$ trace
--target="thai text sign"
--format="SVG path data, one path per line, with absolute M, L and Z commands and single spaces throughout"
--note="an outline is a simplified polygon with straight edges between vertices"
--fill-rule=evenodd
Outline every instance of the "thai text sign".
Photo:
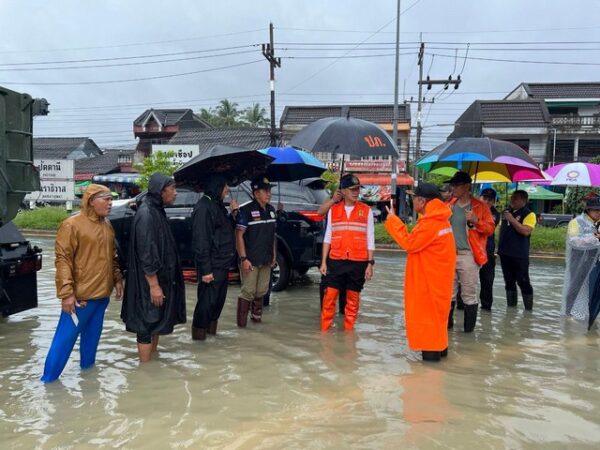
M 174 163 L 178 165 L 182 165 L 193 158 L 199 154 L 199 145 L 159 145 L 157 144 L 152 146 L 152 152 L 155 153 L 159 152 L 166 153 L 172 153 L 169 159 Z
M 73 180 L 41 180 L 41 191 L 32 192 L 26 196 L 26 200 L 39 201 L 55 201 L 62 202 L 74 200 L 75 184 Z
M 72 180 L 74 177 L 74 167 L 73 160 L 63 159 L 54 160 L 46 159 L 35 159 L 34 164 L 37 168 L 39 172 L 41 180 Z
M 391 173 L 392 167 L 391 160 L 352 160 L 344 162 L 344 171 L 353 172 L 386 172 Z M 397 172 L 404 172 L 405 170 L 406 166 L 404 161 L 397 161 Z

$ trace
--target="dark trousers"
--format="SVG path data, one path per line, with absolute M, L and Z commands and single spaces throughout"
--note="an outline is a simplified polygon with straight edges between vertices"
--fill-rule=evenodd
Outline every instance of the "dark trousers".
M 501 266 L 504 278 L 506 291 L 517 291 L 517 284 L 521 290 L 522 295 L 533 295 L 533 289 L 529 277 L 529 258 L 517 258 L 504 255 L 500 255 Z
M 202 282 L 201 275 L 198 275 L 197 303 L 194 311 L 193 320 L 193 327 L 207 329 L 210 323 L 218 320 L 223 309 L 227 294 L 228 280 L 228 270 L 213 270 L 214 281 L 207 283 Z
M 493 301 L 493 285 L 495 277 L 495 268 L 496 264 L 494 254 L 488 254 L 488 262 L 481 267 L 479 272 L 480 286 L 480 303 L 483 308 L 491 308 Z

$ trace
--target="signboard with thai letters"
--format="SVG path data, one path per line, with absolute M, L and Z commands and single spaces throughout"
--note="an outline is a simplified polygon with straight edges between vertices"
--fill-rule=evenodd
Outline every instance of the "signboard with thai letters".
M 69 202 L 75 199 L 74 166 L 74 161 L 66 159 L 35 159 L 34 164 L 39 171 L 40 177 L 41 190 L 28 194 L 24 200 L 35 201 Z
M 170 156 L 171 161 L 177 165 L 181 165 L 185 163 L 191 159 L 199 154 L 199 145 L 182 145 L 160 144 L 152 144 L 152 152 L 155 153 L 159 152 L 166 153 L 172 152 L 174 154 Z
M 378 173 L 383 172 L 391 173 L 392 165 L 390 160 L 351 160 L 344 162 L 344 171 L 353 172 L 374 172 Z M 406 172 L 406 165 L 404 161 L 397 161 L 397 172 Z
M 70 180 L 74 179 L 74 161 L 66 159 L 51 160 L 49 159 L 35 159 L 34 164 L 37 168 L 39 172 L 41 180 Z
M 33 192 L 26 196 L 26 200 L 41 201 L 65 202 L 74 200 L 75 184 L 74 180 L 41 180 L 41 191 Z

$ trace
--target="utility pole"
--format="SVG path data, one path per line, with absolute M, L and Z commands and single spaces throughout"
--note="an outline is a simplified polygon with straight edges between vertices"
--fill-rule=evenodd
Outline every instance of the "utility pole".
M 281 59 L 274 56 L 274 46 L 273 25 L 271 22 L 269 26 L 270 42 L 267 44 L 262 44 L 262 53 L 269 63 L 270 67 L 270 116 L 271 114 L 270 120 L 271 124 L 270 129 L 271 146 L 277 146 L 278 134 L 276 130 L 275 113 L 275 67 L 281 67 Z
M 455 79 L 453 79 L 451 74 L 447 79 L 431 79 L 428 75 L 425 81 L 423 78 L 423 64 L 425 48 L 425 43 L 421 42 L 418 61 L 419 69 L 419 77 L 418 88 L 419 96 L 418 100 L 417 123 L 417 130 L 415 154 L 415 161 L 419 159 L 421 155 L 421 141 L 422 127 L 421 123 L 422 113 L 422 104 L 424 103 L 422 93 L 422 86 L 426 85 L 429 91 L 433 85 L 444 85 L 444 89 L 447 90 L 450 84 L 454 84 L 454 89 L 458 88 L 462 81 L 460 75 Z M 417 174 L 417 170 L 415 165 L 415 174 Z
M 397 146 L 398 140 L 398 131 L 399 109 L 398 105 L 399 59 L 400 27 L 401 4 L 401 0 L 397 0 L 397 10 L 396 33 L 395 64 L 394 87 L 393 127 L 393 141 Z M 396 210 L 397 206 L 395 201 L 397 188 L 397 157 L 393 156 L 391 160 L 391 193 L 392 209 Z

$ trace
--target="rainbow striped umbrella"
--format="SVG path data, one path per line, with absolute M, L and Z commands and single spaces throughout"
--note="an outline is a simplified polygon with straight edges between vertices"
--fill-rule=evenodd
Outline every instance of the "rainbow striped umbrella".
M 522 148 L 511 142 L 487 138 L 459 138 L 455 140 L 446 142 L 438 146 L 417 161 L 417 167 L 425 172 L 444 175 L 451 177 L 455 172 L 460 170 L 469 173 L 474 182 L 478 183 L 511 182 L 544 180 L 549 180 L 532 159 Z

